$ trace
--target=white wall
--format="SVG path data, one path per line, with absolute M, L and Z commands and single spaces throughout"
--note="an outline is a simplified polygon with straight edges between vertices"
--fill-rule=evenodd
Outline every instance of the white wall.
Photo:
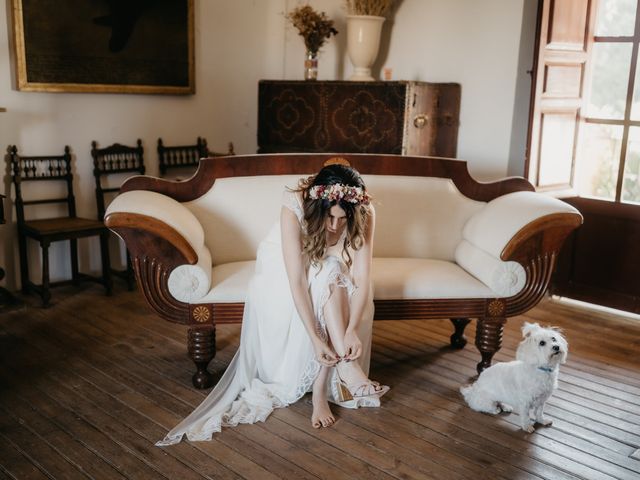
M 89 142 L 95 139 L 103 146 L 116 142 L 132 145 L 138 137 L 144 142 L 149 175 L 157 172 L 156 142 L 159 135 L 168 143 L 191 143 L 197 135 L 205 136 L 213 149 L 224 149 L 228 141 L 234 141 L 237 153 L 253 153 L 256 149 L 257 103 L 257 81 L 263 78 L 301 79 L 304 49 L 302 40 L 284 18 L 284 13 L 302 2 L 291 0 L 196 0 L 195 20 L 196 36 L 196 94 L 192 96 L 92 94 L 63 94 L 19 92 L 13 88 L 13 49 L 10 31 L 10 0 L 0 0 L 0 106 L 8 108 L 6 113 L 0 113 L 0 147 L 15 143 L 26 155 L 59 152 L 68 143 L 76 154 L 76 194 L 79 215 L 94 217 L 96 212 Z M 489 179 L 522 172 L 528 105 L 526 69 L 531 68 L 525 52 L 532 49 L 535 9 L 527 8 L 535 0 L 402 0 L 390 20 L 385 21 L 381 51 L 374 73 L 385 67 L 393 68 L 393 79 L 457 82 L 462 85 L 461 117 L 457 157 L 469 160 L 470 171 L 477 179 Z M 311 5 L 335 19 L 339 34 L 322 50 L 319 62 L 319 79 L 344 79 L 352 72 L 345 52 L 346 28 L 341 0 L 311 0 Z M 18 265 L 13 205 L 8 201 L 4 209 L 10 224 L 0 227 L 0 263 L 8 272 L 6 283 L 11 289 L 16 286 Z M 52 249 L 52 275 L 55 279 L 70 276 L 67 245 L 59 244 Z M 81 269 L 99 271 L 98 242 L 86 241 L 81 244 Z M 39 262 L 33 261 L 32 278 L 39 282 Z M 32 244 L 31 253 L 35 259 L 39 250 Z M 10 191 L 6 177 L 4 191 Z

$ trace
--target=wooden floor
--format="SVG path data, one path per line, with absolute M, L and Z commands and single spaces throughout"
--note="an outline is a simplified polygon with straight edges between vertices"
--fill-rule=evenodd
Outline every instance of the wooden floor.
M 207 393 L 191 388 L 192 365 L 185 354 L 185 329 L 155 318 L 137 292 L 124 292 L 121 286 L 110 299 L 97 287 L 89 286 L 72 296 L 73 290 L 54 289 L 53 307 L 46 310 L 31 306 L 0 314 L 0 478 L 192 479 L 211 478 L 243 478 L 254 479 L 297 478 L 508 479 L 533 478 L 640 479 L 640 322 L 547 300 L 528 315 L 509 320 L 498 361 L 512 360 L 524 319 L 563 327 L 570 344 L 569 361 L 560 372 L 560 386 L 548 403 L 548 414 L 555 423 L 528 435 L 517 428 L 517 415 L 490 416 L 470 411 L 462 401 L 457 389 L 474 375 L 478 354 L 471 342 L 462 352 L 447 349 L 451 326 L 447 320 L 375 322 L 371 376 L 393 387 L 380 409 L 337 410 L 338 422 L 332 429 L 314 430 L 310 425 L 311 404 L 308 396 L 289 408 L 278 410 L 264 423 L 225 430 L 210 442 L 184 443 L 163 449 L 153 444 L 198 404 Z M 238 346 L 239 325 L 218 328 L 218 354 L 211 368 L 221 373 Z M 474 324 L 467 333 L 473 338 Z

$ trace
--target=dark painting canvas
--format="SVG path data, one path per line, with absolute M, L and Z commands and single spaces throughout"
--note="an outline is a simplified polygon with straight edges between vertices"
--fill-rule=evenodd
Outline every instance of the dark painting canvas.
M 16 44 L 18 48 L 19 86 L 23 90 L 146 92 L 151 93 L 193 93 L 193 0 L 14 0 L 16 33 Z

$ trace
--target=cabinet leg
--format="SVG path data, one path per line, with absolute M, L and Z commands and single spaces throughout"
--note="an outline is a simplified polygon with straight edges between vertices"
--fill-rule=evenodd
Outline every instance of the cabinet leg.
M 469 318 L 451 318 L 455 331 L 450 337 L 451 347 L 455 349 L 460 349 L 464 348 L 467 343 L 467 339 L 465 335 L 464 336 L 464 331 L 470 320 Z
M 213 385 L 213 376 L 207 369 L 208 364 L 214 357 L 216 352 L 215 339 L 215 326 L 190 328 L 188 332 L 188 349 L 189 355 L 196 365 L 196 373 L 192 376 L 193 385 L 199 389 L 206 389 Z
M 494 355 L 501 347 L 503 332 L 503 328 L 506 321 L 506 317 L 485 317 L 478 319 L 475 344 L 480 352 L 482 360 L 477 365 L 477 369 L 478 373 L 491 366 L 492 359 Z

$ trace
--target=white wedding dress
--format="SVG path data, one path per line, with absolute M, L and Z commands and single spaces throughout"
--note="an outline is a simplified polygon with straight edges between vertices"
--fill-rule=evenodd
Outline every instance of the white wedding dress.
M 321 365 L 316 361 L 312 344 L 294 305 L 283 260 L 280 226 L 278 221 L 258 247 L 255 273 L 249 285 L 245 304 L 241 334 L 240 347 L 220 380 L 204 401 L 156 445 L 163 446 L 178 443 L 185 434 L 190 441 L 210 440 L 213 433 L 220 432 L 222 427 L 264 421 L 273 410 L 293 403 L 310 391 Z M 342 258 L 342 237 L 335 246 L 328 248 L 320 266 L 309 266 L 307 273 L 310 294 L 317 320 L 317 331 L 324 339 L 327 335 L 322 310 L 330 295 L 330 286 L 346 288 L 350 299 L 355 289 L 350 272 Z M 372 288 L 369 284 L 369 300 L 358 329 L 358 334 L 363 346 L 359 361 L 366 375 L 369 369 L 373 313 Z M 360 398 L 344 402 L 338 402 L 335 367 L 328 376 L 328 393 L 330 401 L 346 408 L 375 407 L 381 405 L 379 399 L 374 397 Z M 283 205 L 293 211 L 303 229 L 303 213 L 298 197 L 294 192 L 284 191 Z

